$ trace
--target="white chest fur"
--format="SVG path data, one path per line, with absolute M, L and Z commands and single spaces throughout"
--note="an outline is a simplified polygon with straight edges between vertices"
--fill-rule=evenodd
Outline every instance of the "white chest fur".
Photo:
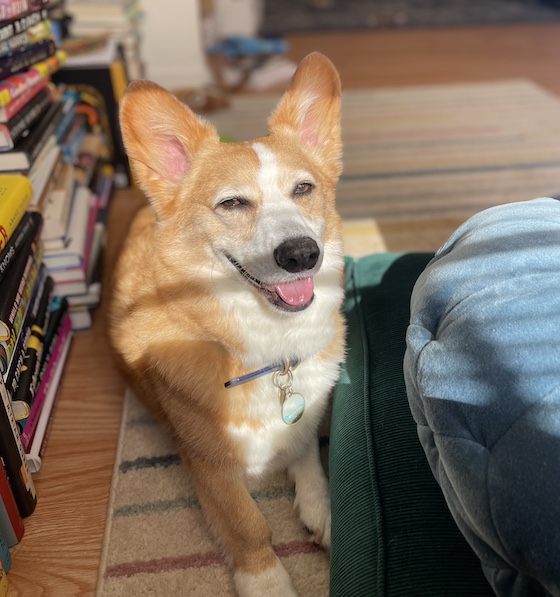
M 246 424 L 229 426 L 229 432 L 240 447 L 246 464 L 246 468 L 248 476 L 258 476 L 273 469 L 284 467 L 299 456 L 305 451 L 316 434 L 317 428 L 325 412 L 331 387 L 338 376 L 338 363 L 316 358 L 309 358 L 294 370 L 293 391 L 302 395 L 305 400 L 305 410 L 301 419 L 295 425 L 288 425 L 282 420 L 279 390 L 272 382 L 272 374 L 268 374 L 250 383 L 252 390 L 249 401 L 244 403 L 243 408 L 246 415 L 259 422 L 258 426 Z

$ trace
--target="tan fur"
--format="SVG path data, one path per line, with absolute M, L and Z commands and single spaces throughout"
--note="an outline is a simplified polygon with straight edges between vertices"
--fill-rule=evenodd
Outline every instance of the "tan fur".
M 132 389 L 168 425 L 177 442 L 209 522 L 223 546 L 239 579 L 238 590 L 249 597 L 255 597 L 263 583 L 282 584 L 281 567 L 271 547 L 270 529 L 246 489 L 246 456 L 230 431 L 247 429 L 246 433 L 262 433 L 270 422 L 259 418 L 249 408 L 256 383 L 252 382 L 226 391 L 224 381 L 248 373 L 244 361 L 268 363 L 266 355 L 252 355 L 244 339 L 241 316 L 228 308 L 227 299 L 216 290 L 231 277 L 243 292 L 256 293 L 229 264 L 223 264 L 212 247 L 223 238 L 242 245 L 255 238 L 265 192 L 254 183 L 261 164 L 251 143 L 220 143 L 216 131 L 166 91 L 146 80 L 130 84 L 122 102 L 120 116 L 124 141 L 136 179 L 152 204 L 137 215 L 114 273 L 114 289 L 110 304 L 110 339 L 118 361 Z M 304 218 L 324 222 L 322 242 L 340 246 L 340 221 L 335 208 L 335 185 L 341 169 L 340 116 L 340 84 L 333 66 L 325 57 L 314 53 L 302 62 L 287 93 L 270 120 L 270 135 L 257 141 L 279 158 L 279 177 L 282 194 L 290 197 L 293 172 L 306 171 L 315 176 L 317 192 L 296 201 Z M 332 379 L 344 352 L 344 326 L 337 304 L 330 314 L 333 335 L 311 359 L 317 366 L 332 362 Z M 215 201 L 225 193 L 250 197 L 251 209 L 222 211 Z M 313 434 L 327 397 L 303 416 L 318 418 L 306 423 Z M 312 441 L 307 432 L 286 429 L 285 433 L 295 433 L 293 441 Z M 299 314 L 272 314 L 283 326 L 284 318 L 305 321 Z M 292 588 L 279 588 L 272 594 L 296 595 Z M 341 286 L 341 272 L 332 283 Z M 321 330 L 309 330 L 309 334 L 321 334 Z M 312 529 L 322 536 L 325 529 Z

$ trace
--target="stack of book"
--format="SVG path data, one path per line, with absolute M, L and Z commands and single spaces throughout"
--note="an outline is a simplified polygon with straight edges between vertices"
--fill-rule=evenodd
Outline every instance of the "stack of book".
M 40 212 L 30 210 L 33 194 L 32 184 L 27 176 L 19 174 L 0 174 L 0 181 L 0 458 L 0 556 L 6 572 L 6 562 L 2 554 L 2 537 L 8 546 L 15 545 L 22 537 L 24 530 L 23 519 L 34 511 L 37 498 L 32 476 L 41 466 L 58 387 L 72 338 L 72 329 L 67 300 L 53 295 L 54 284 L 43 261 L 43 244 L 41 238 L 43 218 Z
M 48 57 L 34 53 L 44 59 L 29 64 L 18 61 L 19 71 L 2 79 L 2 58 L 0 58 L 0 173 L 18 173 L 27 177 L 32 184 L 33 194 L 29 208 L 41 213 L 44 219 L 42 234 L 45 266 L 54 283 L 54 296 L 68 297 L 74 330 L 91 327 L 91 312 L 100 300 L 100 272 L 105 236 L 105 215 L 112 188 L 112 172 L 110 166 L 101 164 L 108 155 L 107 134 L 101 123 L 99 93 L 92 89 L 79 89 L 75 86 L 53 83 L 52 76 L 60 72 L 67 59 L 66 53 L 58 49 L 51 35 L 46 0 L 1 0 L 0 6 L 25 4 L 29 12 L 9 22 L 0 22 L 0 39 L 11 49 L 24 27 L 33 41 L 27 49 L 17 50 L 22 55 L 36 47 L 38 52 L 47 44 Z M 36 42 L 36 36 L 45 32 L 46 38 Z M 12 48 L 7 59 L 16 54 Z
M 113 185 L 112 146 L 107 116 L 103 114 L 104 96 L 90 86 L 53 82 L 53 75 L 61 73 L 67 55 L 58 48 L 51 34 L 47 0 L 0 0 L 0 443 L 0 596 L 5 594 L 6 573 L 10 566 L 10 547 L 20 541 L 24 531 L 23 520 L 34 511 L 37 499 L 32 474 L 40 469 L 59 385 L 74 331 L 91 326 L 91 311 L 100 300 L 100 270 L 105 240 L 105 220 Z
M 70 17 L 69 30 L 70 38 L 85 40 L 109 34 L 111 38 L 123 48 L 128 75 L 132 79 L 140 78 L 141 70 L 140 52 L 141 26 L 143 13 L 139 0 L 66 0 L 65 5 L 65 11 Z
M 88 117 L 97 117 L 91 106 L 83 103 L 78 92 L 72 91 L 65 94 L 75 100 L 76 118 L 74 124 L 77 131 L 72 132 L 68 140 L 60 146 L 61 151 L 56 176 L 52 176 L 49 191 L 41 208 L 44 219 L 42 237 L 44 245 L 44 263 L 55 284 L 53 295 L 66 298 L 69 303 L 73 329 L 78 331 L 92 326 L 92 310 L 99 304 L 101 292 L 101 268 L 105 244 L 106 215 L 113 184 L 113 169 L 104 159 L 106 144 L 105 137 L 97 127 L 88 124 Z
M 19 171 L 32 171 L 47 156 L 49 148 L 48 139 L 53 130 L 48 123 L 57 117 L 59 109 L 53 89 L 49 86 L 51 75 L 60 68 L 65 59 L 64 53 L 57 50 L 51 31 L 46 2 L 42 0 L 4 0 L 0 6 L 0 111 L 0 172 Z

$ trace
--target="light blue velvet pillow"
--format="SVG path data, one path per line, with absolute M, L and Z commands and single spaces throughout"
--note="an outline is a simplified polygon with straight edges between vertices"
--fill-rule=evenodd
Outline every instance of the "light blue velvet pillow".
M 560 201 L 548 198 L 491 208 L 468 220 L 447 242 L 419 278 L 413 291 L 404 370 L 411 411 L 417 424 L 420 440 L 455 521 L 483 563 L 484 571 L 497 594 L 504 597 L 560 596 Z

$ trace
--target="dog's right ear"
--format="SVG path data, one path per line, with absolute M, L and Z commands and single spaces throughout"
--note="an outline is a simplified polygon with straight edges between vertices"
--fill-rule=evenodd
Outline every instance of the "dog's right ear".
M 196 116 L 189 108 L 170 93 L 153 82 L 138 80 L 129 85 L 121 101 L 119 116 L 123 139 L 132 170 L 139 185 L 148 197 L 158 215 L 162 215 L 166 207 L 176 195 L 176 191 L 191 169 L 195 156 L 206 144 L 219 143 L 219 137 L 213 126 Z

